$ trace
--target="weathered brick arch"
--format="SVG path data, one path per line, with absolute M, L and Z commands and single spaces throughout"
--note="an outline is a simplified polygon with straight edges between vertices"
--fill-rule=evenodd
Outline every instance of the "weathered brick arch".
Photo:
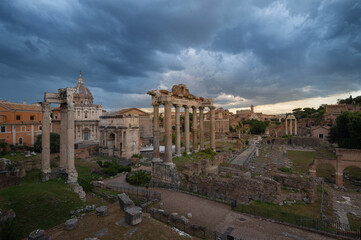
M 335 173 L 336 185 L 342 188 L 343 184 L 343 173 L 344 169 L 348 167 L 353 166 L 360 168 L 361 168 L 361 150 L 355 149 L 349 149 L 337 148 L 336 151 L 336 159 L 331 159 L 315 158 L 312 164 L 310 164 L 309 174 L 313 177 L 316 177 L 316 172 L 318 165 L 323 164 L 328 164 L 332 165 L 335 169 Z

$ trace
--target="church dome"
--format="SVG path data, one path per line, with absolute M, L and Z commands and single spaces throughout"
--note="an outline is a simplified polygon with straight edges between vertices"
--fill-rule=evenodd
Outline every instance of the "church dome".
M 90 90 L 84 84 L 84 82 L 81 73 L 80 74 L 78 78 L 78 81 L 76 86 L 74 86 L 74 91 L 73 100 L 76 105 L 92 105 L 93 103 L 93 96 Z

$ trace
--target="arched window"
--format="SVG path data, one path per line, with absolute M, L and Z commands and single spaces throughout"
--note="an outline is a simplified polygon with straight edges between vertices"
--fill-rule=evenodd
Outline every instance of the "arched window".
M 21 145 L 23 144 L 23 138 L 19 138 L 18 142 L 20 146 Z

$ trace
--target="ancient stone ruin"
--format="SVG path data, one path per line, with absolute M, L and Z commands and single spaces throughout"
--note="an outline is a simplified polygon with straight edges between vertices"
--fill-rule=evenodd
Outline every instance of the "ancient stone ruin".
M 44 100 L 42 103 L 42 154 L 41 158 L 42 166 L 41 168 L 43 181 L 47 181 L 56 175 L 51 173 L 50 160 L 50 104 L 53 103 L 60 104 L 61 121 L 60 126 L 60 158 L 59 169 L 61 173 L 65 173 L 67 176 L 67 182 L 71 184 L 75 192 L 79 195 L 82 200 L 85 200 L 85 193 L 82 188 L 77 182 L 78 174 L 75 168 L 74 159 L 74 107 L 73 98 L 74 88 L 64 88 L 58 90 L 58 93 L 44 93 Z
M 174 163 L 172 161 L 172 135 L 171 112 L 172 104 L 175 108 L 175 115 L 176 155 L 181 156 L 181 142 L 180 119 L 180 108 L 184 106 L 185 114 L 185 150 L 188 154 L 190 151 L 189 107 L 193 109 L 193 124 L 192 128 L 193 142 L 193 151 L 203 150 L 205 141 L 204 134 L 204 108 L 208 107 L 210 110 L 210 143 L 211 149 L 215 151 L 215 108 L 213 105 L 213 99 L 207 99 L 192 95 L 184 84 L 174 85 L 171 92 L 164 90 L 152 90 L 147 93 L 152 96 L 153 114 L 154 112 L 153 133 L 154 138 L 153 142 L 154 148 L 152 166 L 152 182 L 168 183 L 178 185 L 178 178 Z M 159 106 L 164 104 L 165 122 L 165 158 L 163 162 L 160 158 L 159 147 Z M 198 124 L 197 113 L 199 109 L 199 131 L 198 128 Z M 199 132 L 199 146 L 197 137 Z

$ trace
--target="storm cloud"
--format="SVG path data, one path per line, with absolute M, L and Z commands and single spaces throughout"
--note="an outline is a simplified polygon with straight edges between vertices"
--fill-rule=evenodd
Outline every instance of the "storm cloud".
M 214 98 L 217 105 L 232 108 L 288 101 L 348 92 L 361 89 L 361 4 L 358 0 L 290 1 L 143 1 L 86 1 L 79 0 L 45 1 L 6 0 L 0 2 L 0 98 L 17 102 L 24 100 L 30 102 L 41 101 L 44 91 L 55 91 L 59 88 L 75 85 L 79 70 L 83 73 L 84 81 L 93 93 L 95 101 L 110 109 L 129 107 L 149 107 L 150 99 L 145 93 L 149 90 L 161 88 L 170 89 L 173 84 L 185 83 L 195 95 Z

